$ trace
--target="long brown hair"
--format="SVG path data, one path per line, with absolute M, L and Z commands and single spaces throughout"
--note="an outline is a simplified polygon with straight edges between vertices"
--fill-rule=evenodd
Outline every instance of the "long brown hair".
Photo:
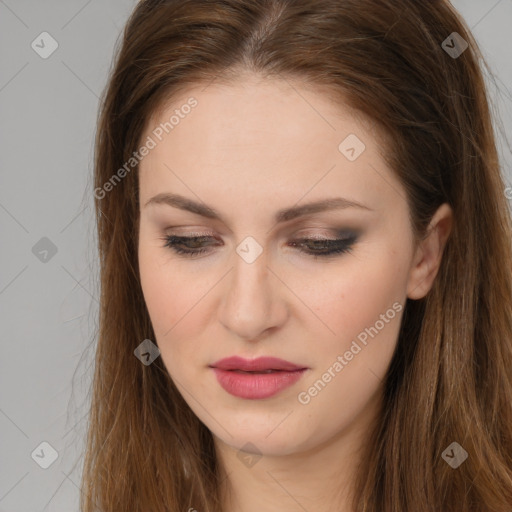
M 385 396 L 379 423 L 369 435 L 358 473 L 353 510 L 368 512 L 510 512 L 512 505 L 512 230 L 482 69 L 487 66 L 465 22 L 447 1 L 385 0 L 148 0 L 138 3 L 127 23 L 101 103 L 97 129 L 94 179 L 101 290 L 99 326 L 92 399 L 82 484 L 81 507 L 82 512 L 184 511 L 221 512 L 219 471 L 211 434 L 185 403 L 159 357 L 147 367 L 134 356 L 134 350 L 144 339 L 155 339 L 140 286 L 137 257 L 139 204 L 137 164 L 117 172 L 140 146 L 145 125 L 156 110 L 189 86 L 216 80 L 236 81 L 240 69 L 273 78 L 294 79 L 328 91 L 334 101 L 345 102 L 372 121 L 386 140 L 386 157 L 406 190 L 415 237 L 421 239 L 435 210 L 446 201 L 454 211 L 454 224 L 434 286 L 423 300 L 407 300 L 397 347 L 384 384 Z M 468 453 L 468 458 L 454 470 L 441 455 L 455 441 Z

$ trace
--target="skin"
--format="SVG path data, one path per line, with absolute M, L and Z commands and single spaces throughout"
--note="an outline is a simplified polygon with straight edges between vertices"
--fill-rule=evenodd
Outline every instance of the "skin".
M 216 451 L 227 479 L 223 494 L 226 512 L 254 512 L 264 510 L 350 511 L 349 497 L 357 456 L 381 404 L 383 381 L 396 345 L 403 307 L 308 404 L 299 403 L 297 394 L 308 390 L 349 348 L 360 333 L 372 326 L 397 302 L 404 307 L 407 298 L 419 299 L 428 293 L 436 276 L 453 219 L 449 205 L 442 205 L 432 219 L 430 235 L 415 247 L 404 190 L 378 151 L 383 147 L 371 127 L 348 109 L 297 83 L 243 76 L 234 84 L 193 87 L 155 114 L 145 130 L 143 141 L 160 122 L 164 122 L 192 95 L 199 104 L 140 162 L 140 198 L 139 261 L 142 288 L 164 364 L 187 403 L 214 436 Z M 250 359 L 264 355 L 278 357 L 309 368 L 300 381 L 271 398 L 253 401 L 235 397 L 222 390 L 209 364 L 234 354 Z M 335 238 L 338 230 L 358 234 L 350 252 L 316 259 L 289 243 L 301 237 Z M 355 207 L 326 211 L 276 224 L 273 214 L 283 208 L 332 197 L 343 197 L 366 205 L 370 210 Z M 159 193 L 174 193 L 207 204 L 219 212 L 223 220 L 214 220 L 165 204 L 145 203 Z M 164 245 L 166 234 L 186 236 L 211 235 L 204 254 L 192 257 L 180 256 Z M 355 134 L 367 147 L 352 163 L 337 148 L 349 134 Z M 250 265 L 235 250 L 250 235 L 264 250 Z M 256 462 L 244 464 L 239 457 L 242 447 L 249 454 L 259 453 Z

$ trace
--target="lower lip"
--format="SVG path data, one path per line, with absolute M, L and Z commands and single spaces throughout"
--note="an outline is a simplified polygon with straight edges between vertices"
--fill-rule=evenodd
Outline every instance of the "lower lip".
M 307 369 L 303 369 L 294 371 L 280 371 L 272 373 L 261 374 L 255 373 L 242 373 L 231 370 L 222 370 L 217 368 L 213 368 L 218 381 L 224 390 L 234 396 L 246 399 L 263 399 L 275 395 L 281 391 L 297 382 L 302 376 Z

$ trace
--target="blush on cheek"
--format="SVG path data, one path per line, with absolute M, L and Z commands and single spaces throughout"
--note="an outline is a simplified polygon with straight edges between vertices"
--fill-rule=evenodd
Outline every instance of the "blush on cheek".
M 188 286 L 183 280 L 169 279 L 164 279 L 156 272 L 149 271 L 145 274 L 141 274 L 141 281 L 143 288 L 144 297 L 155 335 L 163 344 L 173 339 L 182 339 L 192 337 L 195 329 L 199 329 L 201 322 L 201 306 L 198 302 L 203 294 L 199 294 L 196 288 Z
M 158 267 L 149 263 L 151 260 L 145 257 L 139 259 L 140 265 L 140 280 L 145 302 L 153 327 L 155 334 L 167 332 L 180 319 L 180 306 L 176 296 L 175 290 L 178 289 L 174 283 L 171 283 L 158 271 Z

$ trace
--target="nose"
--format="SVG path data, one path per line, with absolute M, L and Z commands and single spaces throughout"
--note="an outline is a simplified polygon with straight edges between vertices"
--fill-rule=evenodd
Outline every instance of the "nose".
M 254 262 L 248 263 L 235 252 L 234 259 L 234 267 L 225 280 L 222 292 L 222 300 L 219 311 L 219 319 L 222 325 L 237 337 L 245 340 L 254 341 L 258 340 L 284 324 L 288 315 L 288 310 L 285 295 L 286 288 L 268 266 L 267 253 L 264 251 Z

